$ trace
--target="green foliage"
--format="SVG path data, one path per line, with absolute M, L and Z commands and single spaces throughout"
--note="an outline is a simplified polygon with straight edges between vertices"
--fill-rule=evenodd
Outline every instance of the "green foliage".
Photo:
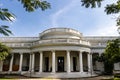
M 45 10 L 49 8 L 50 8 L 50 3 L 46 2 L 48 1 L 36 0 L 19 0 L 18 1 L 22 3 L 20 4 L 23 4 L 23 8 L 24 7 L 26 11 L 31 12 L 35 11 L 37 9 L 41 8 L 41 10 Z
M 103 55 L 104 61 L 104 65 L 105 71 L 108 75 L 108 73 L 111 74 L 113 73 L 113 69 L 114 65 L 113 67 L 114 63 L 119 62 L 120 62 L 120 39 L 115 39 L 117 40 L 108 41 L 107 46 L 105 49 L 104 56 Z M 108 68 L 108 66 L 109 66 L 109 67 Z
M 82 6 L 85 6 L 87 8 L 92 7 L 90 8 L 95 8 L 96 6 L 100 7 L 101 6 L 101 2 L 104 0 L 81 0 L 82 4 Z
M 114 39 L 116 40 L 109 41 L 108 40 L 107 45 L 105 49 L 105 52 L 100 56 L 95 57 L 94 60 L 101 62 L 104 62 L 104 69 L 106 74 L 112 74 L 113 73 L 114 63 L 120 62 L 120 39 Z
M 14 18 L 15 20 L 15 18 L 14 14 L 8 11 L 8 9 L 2 8 L 4 9 L 0 8 L 0 19 L 4 21 L 13 21 Z
M 120 12 L 120 0 L 118 0 L 116 3 L 110 4 L 105 7 L 105 12 L 108 14 L 112 14 Z
M 33 12 L 37 9 L 41 9 L 43 11 L 49 8 L 50 8 L 50 3 L 46 2 L 48 1 L 34 0 L 18 0 L 20 3 L 21 1 L 21 3 L 27 12 Z M 15 21 L 15 15 L 8 10 L 9 9 L 4 8 L 0 8 L 0 20 L 2 21 L 6 21 L 13 22 L 14 19 Z M 8 35 L 13 33 L 9 30 L 9 26 L 3 25 L 1 25 L 0 28 L 0 34 L 2 34 L 6 36 L 10 36 Z
M 0 33 L 6 36 L 10 36 L 8 35 L 13 33 L 8 29 L 10 27 L 5 25 L 0 25 Z
M 117 40 L 108 41 L 107 46 L 105 50 L 104 57 L 105 55 L 105 59 L 106 59 L 110 62 L 114 62 L 112 63 L 119 62 L 120 60 L 119 61 L 120 56 L 120 50 L 119 46 L 120 44 L 120 40 L 119 39 L 115 39 Z
M 107 59 L 104 61 L 104 70 L 105 74 L 109 75 L 113 74 L 113 71 L 114 65 L 111 61 L 110 63 Z
M 12 22 L 15 18 L 14 14 L 8 11 L 8 9 L 3 8 L 5 9 L 0 8 L 0 20 L 5 21 L 11 21 Z M 8 36 L 8 35 L 13 33 L 8 29 L 10 27 L 5 25 L 0 25 L 0 33 L 6 36 Z
M 119 74 L 114 74 L 115 79 L 116 78 L 120 78 L 120 74 L 118 73 Z
M 9 54 L 11 49 L 5 45 L 4 46 L 1 42 L 0 44 L 0 60 L 4 60 Z
M 120 12 L 120 0 L 119 0 L 115 3 L 111 4 L 107 4 L 105 8 L 106 15 L 107 14 L 116 14 Z M 81 0 L 82 4 L 82 6 L 85 6 L 87 8 L 92 7 L 90 8 L 95 8 L 98 7 L 96 6 L 101 7 L 101 2 L 105 0 Z M 117 24 L 117 26 L 120 26 L 120 16 L 118 16 L 116 20 Z

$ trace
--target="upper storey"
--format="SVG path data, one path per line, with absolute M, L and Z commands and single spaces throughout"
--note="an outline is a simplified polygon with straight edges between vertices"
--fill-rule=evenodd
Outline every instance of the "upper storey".
M 55 39 L 60 38 L 58 39 L 62 38 L 60 39 L 65 38 L 77 39 L 81 39 L 82 37 L 82 33 L 80 33 L 80 32 L 70 28 L 50 28 L 52 29 L 48 29 L 44 31 L 41 33 L 40 34 L 40 39 Z

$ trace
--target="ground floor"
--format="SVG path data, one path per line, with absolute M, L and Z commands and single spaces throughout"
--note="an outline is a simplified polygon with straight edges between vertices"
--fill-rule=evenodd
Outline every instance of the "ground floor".
M 39 77 L 43 77 L 47 76 L 52 77 L 58 76 L 56 77 L 67 77 L 65 78 L 74 77 L 83 77 L 92 76 L 96 75 L 93 73 L 96 71 L 102 71 L 103 69 L 102 63 L 98 62 L 94 62 L 93 58 L 100 54 L 93 53 L 82 51 L 66 51 L 62 50 L 64 51 L 43 51 L 31 53 L 12 53 L 12 55 L 7 59 L 2 62 L 1 61 L 0 71 L 2 71 L 2 73 L 6 73 L 10 74 L 11 73 L 22 74 L 28 76 Z

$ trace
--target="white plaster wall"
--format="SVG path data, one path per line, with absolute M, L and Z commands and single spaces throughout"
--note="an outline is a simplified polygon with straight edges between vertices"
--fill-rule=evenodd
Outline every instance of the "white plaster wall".
M 97 70 L 102 71 L 104 71 L 104 66 L 103 62 L 100 62 L 96 61 L 96 66 Z
M 120 70 L 120 62 L 116 63 L 114 65 L 114 70 Z

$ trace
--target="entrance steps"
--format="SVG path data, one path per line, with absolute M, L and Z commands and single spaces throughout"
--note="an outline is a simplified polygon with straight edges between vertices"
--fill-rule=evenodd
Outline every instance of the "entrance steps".
M 86 77 L 90 77 L 97 76 L 97 74 L 86 72 L 69 72 L 71 73 L 63 72 L 58 73 L 60 72 L 53 73 L 47 72 L 38 73 L 40 72 L 30 72 L 32 73 L 28 72 L 22 75 L 25 75 L 23 76 L 31 77 L 35 77 L 48 78 L 75 78 Z

